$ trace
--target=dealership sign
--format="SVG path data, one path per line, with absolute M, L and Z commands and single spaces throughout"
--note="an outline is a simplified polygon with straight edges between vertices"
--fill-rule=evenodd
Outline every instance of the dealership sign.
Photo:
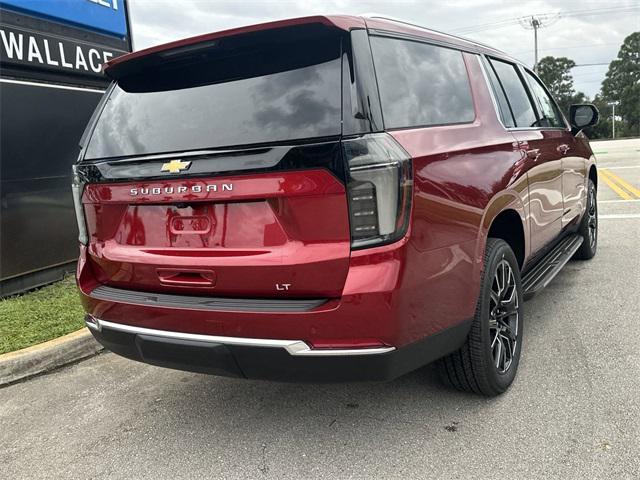
M 113 48 L 66 38 L 34 32 L 7 25 L 0 25 L 0 59 L 2 64 L 9 65 L 32 67 L 84 75 L 101 76 L 102 64 L 114 57 L 124 54 L 125 51 Z
M 22 13 L 45 19 L 57 21 L 66 24 L 80 27 L 122 38 L 128 35 L 126 16 L 125 0 L 0 0 L 0 6 Z

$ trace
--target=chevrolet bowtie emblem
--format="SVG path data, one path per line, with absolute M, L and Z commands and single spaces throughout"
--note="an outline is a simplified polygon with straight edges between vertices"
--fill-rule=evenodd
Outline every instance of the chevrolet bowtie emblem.
M 191 161 L 184 162 L 178 159 L 179 160 L 171 160 L 170 162 L 162 164 L 161 172 L 178 173 L 189 168 L 191 164 Z

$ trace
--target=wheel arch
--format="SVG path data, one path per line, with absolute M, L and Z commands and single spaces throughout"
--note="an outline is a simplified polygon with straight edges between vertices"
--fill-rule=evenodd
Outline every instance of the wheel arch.
M 529 244 L 527 218 L 522 200 L 517 193 L 507 191 L 493 198 L 485 210 L 483 218 L 478 251 L 479 259 L 483 257 L 487 238 L 491 237 L 503 239 L 513 249 L 521 269 L 529 255 Z
M 512 209 L 507 209 L 500 212 L 493 220 L 487 234 L 487 238 L 498 238 L 503 240 L 510 246 L 514 253 L 518 262 L 520 268 L 522 269 L 525 259 L 525 234 L 523 225 L 519 213 Z
M 588 179 L 592 180 L 597 191 L 598 187 L 598 176 L 597 169 L 595 164 L 592 164 L 589 169 L 588 178 Z

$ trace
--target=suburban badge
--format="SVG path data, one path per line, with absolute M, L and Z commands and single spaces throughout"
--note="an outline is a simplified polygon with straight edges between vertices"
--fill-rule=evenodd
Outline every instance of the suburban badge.
M 233 191 L 233 183 L 223 183 L 221 184 L 195 184 L 187 186 L 183 185 L 179 186 L 173 186 L 169 185 L 162 187 L 135 187 L 130 189 L 130 195 L 133 196 L 143 195 L 141 196 L 164 195 L 162 196 L 177 194 L 195 194 L 217 192 Z

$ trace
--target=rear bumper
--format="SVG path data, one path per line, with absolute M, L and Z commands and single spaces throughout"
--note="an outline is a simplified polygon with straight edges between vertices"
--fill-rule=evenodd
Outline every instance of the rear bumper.
M 398 349 L 393 347 L 337 349 L 312 349 L 302 340 L 278 340 L 193 334 L 145 328 L 106 321 L 87 315 L 86 323 L 94 337 L 109 350 L 122 356 L 154 365 L 182 370 L 233 377 L 282 381 L 336 382 L 345 381 L 379 381 L 390 380 L 443 356 L 462 344 L 467 335 L 470 323 L 464 322 L 430 337 Z
M 405 241 L 352 253 L 347 277 L 341 296 L 320 302 L 291 297 L 268 299 L 208 298 L 164 293 L 124 291 L 101 285 L 96 279 L 83 246 L 78 264 L 78 282 L 82 304 L 90 319 L 102 319 L 91 326 L 93 335 L 108 349 L 123 356 L 152 364 L 192 371 L 248 378 L 290 381 L 324 381 L 389 380 L 420 367 L 457 349 L 465 340 L 476 301 L 471 264 L 459 259 L 459 247 L 426 252 L 427 262 L 419 268 L 407 256 L 412 250 Z

